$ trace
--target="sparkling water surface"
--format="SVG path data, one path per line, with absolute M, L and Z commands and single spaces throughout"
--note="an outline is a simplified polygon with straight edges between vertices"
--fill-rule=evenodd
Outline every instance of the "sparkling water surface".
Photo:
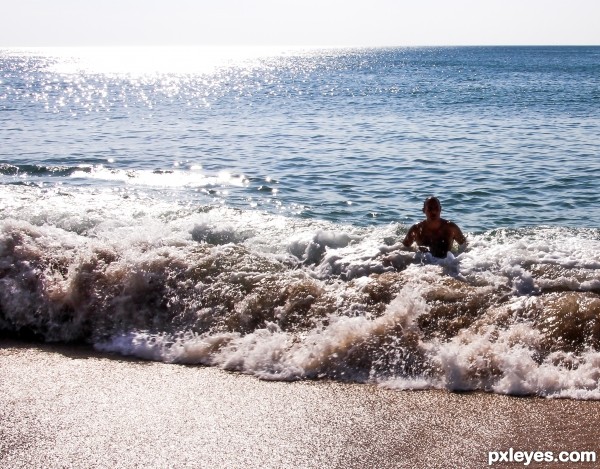
M 600 169 L 600 47 L 463 47 L 451 48 L 346 49 L 332 50 L 213 49 L 204 48 L 154 49 L 3 50 L 0 55 L 1 183 L 14 184 L 110 187 L 127 191 L 150 191 L 162 196 L 199 204 L 220 204 L 363 226 L 394 222 L 410 223 L 419 218 L 422 198 L 434 193 L 442 199 L 444 214 L 469 231 L 547 225 L 596 228 L 600 213 L 596 199 Z

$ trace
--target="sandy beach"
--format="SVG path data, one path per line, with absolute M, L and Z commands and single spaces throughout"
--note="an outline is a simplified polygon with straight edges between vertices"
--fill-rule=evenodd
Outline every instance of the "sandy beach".
M 35 344 L 0 338 L 0 467 L 114 467 L 261 467 L 284 468 L 351 467 L 355 468 L 486 467 L 489 451 L 521 450 L 526 451 L 598 451 L 600 402 L 513 397 L 476 393 L 459 394 L 442 391 L 393 391 L 369 385 L 324 381 L 270 382 L 213 368 L 193 367 L 141 361 L 97 353 L 88 347 Z M 557 464 L 556 467 L 593 467 L 592 464 Z M 530 467 L 552 467 L 545 463 L 532 463 Z

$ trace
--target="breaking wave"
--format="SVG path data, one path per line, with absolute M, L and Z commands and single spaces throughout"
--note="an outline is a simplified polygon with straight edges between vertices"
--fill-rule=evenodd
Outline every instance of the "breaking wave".
M 273 380 L 332 379 L 377 383 L 395 389 L 481 390 L 505 394 L 600 400 L 600 230 L 539 227 L 469 233 L 469 247 L 442 260 L 395 249 L 407 227 L 398 225 L 359 227 L 253 211 L 161 201 L 108 190 L 50 190 L 14 185 L 1 188 L 0 245 L 0 331 L 47 341 L 86 342 L 101 350 L 166 362 L 215 366 Z

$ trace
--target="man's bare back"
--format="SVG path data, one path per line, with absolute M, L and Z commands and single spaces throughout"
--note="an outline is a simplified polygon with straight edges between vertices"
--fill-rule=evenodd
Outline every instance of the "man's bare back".
M 412 226 L 409 230 L 403 242 L 404 247 L 411 247 L 415 242 L 421 251 L 429 251 L 435 257 L 445 258 L 452 247 L 454 241 L 461 245 L 465 243 L 466 239 L 459 228 L 455 223 L 441 218 L 441 204 L 436 197 L 430 197 L 424 201 L 423 211 L 426 215 L 426 219 Z

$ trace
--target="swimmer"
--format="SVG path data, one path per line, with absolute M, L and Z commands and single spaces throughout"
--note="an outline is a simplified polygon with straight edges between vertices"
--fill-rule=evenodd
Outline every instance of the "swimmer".
M 466 239 L 460 229 L 455 223 L 441 218 L 441 204 L 438 198 L 433 196 L 427 198 L 424 202 L 423 209 L 426 219 L 416 224 L 411 227 L 402 243 L 405 247 L 409 248 L 415 243 L 421 252 L 429 252 L 435 257 L 444 259 L 452 248 L 455 240 L 460 246 L 465 245 Z

